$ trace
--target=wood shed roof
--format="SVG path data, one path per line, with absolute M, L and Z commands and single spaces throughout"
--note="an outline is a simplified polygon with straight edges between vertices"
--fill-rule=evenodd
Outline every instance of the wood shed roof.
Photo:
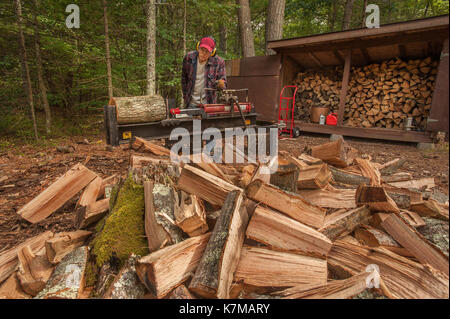
M 384 25 L 379 28 L 364 28 L 316 35 L 275 41 L 269 41 L 268 47 L 280 53 L 284 53 L 292 58 L 301 66 L 305 68 L 320 68 L 329 66 L 342 65 L 344 62 L 345 50 L 352 49 L 352 65 L 361 65 L 398 57 L 405 59 L 422 58 L 426 56 L 439 57 L 444 39 L 449 38 L 449 15 L 428 18 Z

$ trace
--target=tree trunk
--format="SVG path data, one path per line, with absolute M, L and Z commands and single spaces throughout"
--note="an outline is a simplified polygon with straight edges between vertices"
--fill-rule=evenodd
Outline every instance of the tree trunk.
M 225 55 L 227 54 L 227 29 L 225 25 L 221 24 L 220 27 L 220 38 L 219 47 L 222 54 Z
M 27 96 L 27 101 L 30 108 L 34 131 L 35 139 L 38 140 L 37 126 L 36 121 L 35 111 L 34 107 L 32 90 L 30 77 L 27 60 L 25 41 L 22 29 L 22 9 L 20 0 L 15 0 L 17 20 L 18 25 L 19 37 L 19 52 L 21 61 L 22 69 L 23 83 Z
M 368 4 L 368 0 L 364 0 L 363 9 L 363 15 L 361 23 L 361 28 L 364 28 L 365 27 L 366 13 L 366 8 Z
M 107 8 L 107 0 L 103 0 L 104 23 L 105 40 L 106 54 L 107 73 L 108 85 L 108 96 L 110 100 L 113 96 L 112 75 L 111 67 L 111 63 L 109 41 L 108 27 Z
M 337 0 L 333 0 L 331 6 L 330 10 L 329 25 L 329 31 L 332 32 L 334 31 L 336 19 L 337 11 Z
M 155 0 L 147 0 L 147 36 L 146 40 L 147 48 L 147 78 L 146 95 L 154 95 L 156 92 L 156 81 L 155 66 L 156 28 L 156 15 Z
M 343 21 L 342 30 L 347 30 L 350 28 L 350 24 L 352 16 L 352 12 L 354 0 L 346 0 L 345 8 L 344 12 L 344 16 Z
M 51 129 L 51 113 L 47 97 L 47 90 L 43 79 L 42 72 L 42 61 L 40 51 L 40 40 L 38 28 L 37 16 L 38 4 L 38 0 L 34 0 L 35 7 L 34 20 L 35 45 L 36 55 L 36 61 L 37 71 L 39 86 L 41 93 L 42 102 L 44 107 L 46 119 L 46 133 L 50 135 Z
M 250 57 L 255 56 L 253 31 L 251 25 L 251 18 L 250 11 L 249 0 L 237 0 L 238 5 L 240 6 L 238 10 L 238 16 L 240 31 L 240 35 L 243 52 L 244 57 Z
M 273 55 L 277 53 L 273 50 L 267 48 L 268 41 L 282 39 L 283 33 L 283 28 L 285 5 L 285 0 L 269 0 L 266 22 L 265 39 L 266 39 L 265 50 L 265 55 Z

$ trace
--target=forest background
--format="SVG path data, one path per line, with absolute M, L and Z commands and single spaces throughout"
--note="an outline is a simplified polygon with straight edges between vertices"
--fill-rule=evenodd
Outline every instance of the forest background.
M 240 57 L 257 56 L 274 53 L 266 49 L 267 40 L 283 39 L 365 27 L 365 8 L 369 3 L 380 6 L 380 25 L 441 15 L 449 13 L 449 1 L 441 0 L 226 0 L 219 1 L 205 0 L 38 0 L 8 0 L 0 3 L 0 151 L 19 143 L 53 144 L 57 138 L 74 135 L 90 135 L 98 133 L 103 119 L 103 107 L 111 96 L 133 96 L 158 93 L 165 98 L 181 100 L 180 72 L 184 53 L 195 49 L 196 42 L 203 36 L 212 35 L 217 43 L 218 55 L 227 60 Z M 71 2 L 79 7 L 80 28 L 67 28 L 66 19 L 71 13 L 65 10 Z

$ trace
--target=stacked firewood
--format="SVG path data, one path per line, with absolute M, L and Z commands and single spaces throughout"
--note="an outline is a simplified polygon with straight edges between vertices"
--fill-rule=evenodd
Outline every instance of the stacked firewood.
M 296 102 L 296 118 L 305 121 L 309 121 L 310 119 L 311 108 L 317 106 L 329 107 L 331 112 L 337 112 L 338 108 L 342 78 L 342 67 L 334 67 L 321 70 L 317 70 L 302 72 L 298 73 L 294 83 L 298 88 Z
M 448 204 L 423 196 L 423 191 L 434 187 L 434 179 L 413 180 L 410 174 L 398 172 L 406 160 L 398 158 L 383 164 L 373 162 L 341 139 L 314 147 L 297 157 L 280 152 L 277 169 L 272 161 L 267 164 L 217 164 L 206 158 L 201 162 L 185 163 L 168 160 L 168 156 L 175 157 L 169 150 L 137 137 L 130 147 L 153 155 L 131 155 L 128 177 L 116 184 L 111 192 L 102 190 L 105 183 L 79 165 L 53 184 L 18 213 L 32 223 L 43 219 L 58 207 L 49 194 L 66 194 L 57 197 L 59 205 L 77 189 L 85 187 L 78 205 L 87 207 L 76 214 L 74 221 L 79 231 L 57 235 L 46 233 L 0 255 L 0 280 L 8 279 L 0 288 L 0 296 L 26 298 L 28 294 L 41 298 L 87 298 L 93 290 L 97 298 L 349 298 L 375 286 L 375 292 L 389 298 L 449 298 L 449 269 L 448 256 L 418 232 L 425 224 L 424 216 L 448 221 Z M 99 213 L 90 212 L 102 193 L 107 193 L 110 205 L 109 211 L 97 225 L 92 217 Z M 101 254 L 116 247 L 120 249 L 104 260 L 99 270 L 89 266 L 92 260 L 98 262 Z M 103 233 L 113 230 L 113 236 L 98 249 Z M 131 241 L 139 244 L 135 251 L 129 251 Z M 148 247 L 141 251 L 143 237 Z M 366 285 L 371 277 L 373 286 Z M 43 213 L 38 207 L 47 207 Z M 93 241 L 90 232 L 95 232 Z
M 375 127 L 403 129 L 407 118 L 412 118 L 414 127 L 418 129 L 425 129 L 432 101 L 432 95 L 434 88 L 437 71 L 438 62 L 429 58 L 404 61 L 398 58 L 364 66 L 352 67 L 344 115 L 344 125 L 355 127 Z M 336 112 L 339 104 L 339 91 L 342 83 L 338 81 L 333 82 L 330 76 L 326 76 L 321 73 L 304 72 L 298 75 L 296 83 L 299 87 L 300 100 L 297 105 L 301 120 L 307 120 L 313 105 L 330 107 L 330 112 Z M 335 75 L 341 80 L 342 72 L 340 68 Z

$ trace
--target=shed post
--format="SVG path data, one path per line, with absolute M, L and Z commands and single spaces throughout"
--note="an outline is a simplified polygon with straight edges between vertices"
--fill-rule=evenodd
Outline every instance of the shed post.
M 345 56 L 344 69 L 341 89 L 340 94 L 340 99 L 338 113 L 338 125 L 341 126 L 343 125 L 343 121 L 347 94 L 350 75 L 351 59 L 352 50 L 350 49 L 346 51 Z

